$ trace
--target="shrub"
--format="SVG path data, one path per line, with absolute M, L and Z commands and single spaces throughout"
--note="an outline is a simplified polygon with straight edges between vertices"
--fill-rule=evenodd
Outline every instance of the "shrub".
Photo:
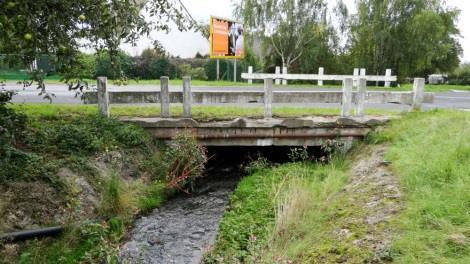
M 169 188 L 181 190 L 189 185 L 193 184 L 195 179 L 202 176 L 203 170 L 208 158 L 206 149 L 202 146 L 197 144 L 196 140 L 193 136 L 186 132 L 184 132 L 177 135 L 162 153 L 161 162 L 158 162 L 154 159 L 153 161 L 158 168 L 161 168 L 161 172 L 163 172 L 165 179 Z
M 193 68 L 191 71 L 191 75 L 193 79 L 202 80 L 207 80 L 208 78 L 206 74 L 205 69 L 201 67 L 196 67 L 198 68 Z

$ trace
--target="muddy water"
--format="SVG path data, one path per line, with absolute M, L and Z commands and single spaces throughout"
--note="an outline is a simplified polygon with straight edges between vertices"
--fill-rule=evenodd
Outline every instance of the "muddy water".
M 122 263 L 200 263 L 204 253 L 215 241 L 219 223 L 228 204 L 229 194 L 234 190 L 237 181 L 235 176 L 220 178 L 201 184 L 200 190 L 201 194 L 196 195 L 180 196 L 169 201 L 163 206 L 155 210 L 150 214 L 139 219 L 135 222 L 128 239 L 122 246 L 120 252 L 120 259 Z

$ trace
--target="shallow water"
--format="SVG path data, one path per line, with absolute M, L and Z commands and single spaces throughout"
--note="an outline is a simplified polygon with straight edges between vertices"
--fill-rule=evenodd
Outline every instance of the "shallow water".
M 136 220 L 127 240 L 122 246 L 120 252 L 120 259 L 122 263 L 200 263 L 204 254 L 215 242 L 219 224 L 224 212 L 227 207 L 229 194 L 234 190 L 236 182 L 233 178 L 225 180 L 218 179 L 209 183 L 211 187 L 202 194 L 198 195 L 182 196 L 169 200 L 166 204 L 147 215 Z

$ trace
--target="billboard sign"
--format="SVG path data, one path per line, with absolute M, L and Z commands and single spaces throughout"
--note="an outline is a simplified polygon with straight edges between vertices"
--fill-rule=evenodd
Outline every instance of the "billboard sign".
M 210 58 L 244 58 L 244 31 L 243 24 L 239 22 L 233 21 L 226 19 L 215 17 L 211 17 L 210 26 Z

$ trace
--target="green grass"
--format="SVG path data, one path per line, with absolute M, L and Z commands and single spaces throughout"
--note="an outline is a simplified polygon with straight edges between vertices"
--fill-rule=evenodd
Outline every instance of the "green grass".
M 398 223 L 402 233 L 394 244 L 394 251 L 396 262 L 401 263 L 470 263 L 470 113 L 455 111 L 435 111 L 424 113 L 408 113 L 402 119 L 393 121 L 388 128 L 372 137 L 374 141 L 389 142 L 390 146 L 388 156 L 392 163 L 393 169 L 400 179 L 401 184 L 406 195 L 406 209 Z
M 33 117 L 49 119 L 68 118 L 72 117 L 93 115 L 97 113 L 97 106 L 93 105 L 76 105 L 54 104 L 11 104 L 12 108 L 23 112 L 29 116 Z M 246 107 L 224 106 L 194 106 L 192 109 L 193 118 L 197 120 L 224 120 L 233 119 L 238 117 L 263 118 L 263 107 Z M 337 116 L 341 113 L 339 108 L 289 107 L 274 107 L 273 112 L 274 117 L 280 117 L 284 118 L 289 117 L 314 116 Z M 118 117 L 157 117 L 161 114 L 159 105 L 153 106 L 127 106 L 111 105 L 111 116 Z M 395 115 L 400 113 L 400 110 L 392 110 L 372 109 L 370 108 L 365 111 L 367 115 Z M 172 117 L 182 117 L 182 106 L 176 105 L 172 105 L 170 110 Z
M 205 259 L 205 263 L 249 263 L 253 262 L 266 263 L 287 263 L 292 260 L 296 263 L 314 263 L 315 257 L 321 254 L 328 255 L 329 250 L 339 245 L 327 240 L 328 234 L 331 230 L 331 222 L 335 215 L 337 207 L 345 202 L 345 200 L 331 201 L 346 183 L 348 163 L 342 159 L 335 159 L 329 164 L 325 165 L 313 163 L 288 163 L 276 167 L 260 169 L 243 179 L 230 199 L 230 205 L 221 222 L 217 242 L 215 248 Z M 351 212 L 356 209 L 350 208 Z

